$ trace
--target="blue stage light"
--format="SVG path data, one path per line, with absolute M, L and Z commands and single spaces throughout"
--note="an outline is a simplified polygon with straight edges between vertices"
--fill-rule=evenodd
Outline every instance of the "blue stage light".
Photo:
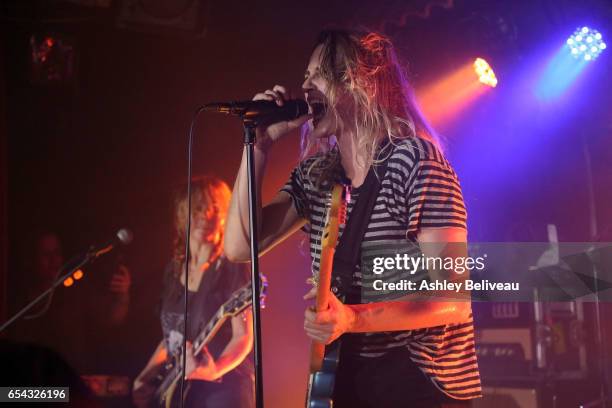
M 571 53 L 575 58 L 584 60 L 585 61 L 590 61 L 596 59 L 606 47 L 601 33 L 594 29 L 585 26 L 575 30 L 575 32 L 567 39 L 566 43 Z

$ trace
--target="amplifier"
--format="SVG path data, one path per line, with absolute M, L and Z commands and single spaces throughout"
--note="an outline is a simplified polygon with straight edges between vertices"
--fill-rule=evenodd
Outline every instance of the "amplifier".
M 554 408 L 603 407 L 599 398 L 598 384 L 592 381 L 578 380 L 565 380 L 551 381 L 542 376 L 533 376 L 530 378 L 518 379 L 514 381 L 490 381 L 488 385 L 483 386 L 483 397 L 473 400 L 471 408 Z
M 524 378 L 537 373 L 545 373 L 556 379 L 582 379 L 588 375 L 587 348 L 585 329 L 585 311 L 583 302 L 570 301 L 566 302 L 482 302 L 473 304 L 475 322 L 476 344 L 480 367 L 483 378 L 507 379 Z
M 539 402 L 539 397 L 537 389 L 533 388 L 521 388 L 499 387 L 483 387 L 483 397 L 475 400 L 472 404 L 472 408 L 489 408 L 493 407 L 498 408 L 539 408 L 542 406 Z

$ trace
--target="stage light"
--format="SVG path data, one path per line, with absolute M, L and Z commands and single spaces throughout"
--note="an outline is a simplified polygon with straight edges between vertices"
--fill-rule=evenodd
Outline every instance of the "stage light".
M 53 35 L 40 35 L 34 34 L 30 36 L 30 79 L 32 83 L 44 85 L 53 84 L 67 84 L 73 82 L 75 78 L 76 58 L 74 40 L 65 36 Z
M 80 280 L 83 276 L 84 275 L 82 270 L 80 269 L 73 273 L 73 278 L 76 280 Z
M 65 287 L 69 287 L 73 285 L 74 283 L 74 279 L 71 277 L 69 277 L 65 279 L 63 283 Z
M 491 87 L 496 87 L 498 81 L 494 72 L 490 65 L 482 58 L 477 58 L 474 62 L 473 66 L 475 71 L 478 76 L 479 81 L 484 84 Z
M 479 97 L 484 95 L 492 90 L 491 86 L 485 86 L 480 80 L 479 75 L 475 75 L 475 63 L 471 60 L 466 60 L 464 64 L 447 73 L 425 87 L 418 89 L 417 94 L 422 109 L 431 122 L 435 125 L 445 125 L 454 120 L 462 112 L 474 103 Z M 479 62 L 479 67 L 483 64 Z
M 582 59 L 585 61 L 590 61 L 596 59 L 606 47 L 601 33 L 594 29 L 584 26 L 584 27 L 576 29 L 574 33 L 567 39 L 566 43 L 569 48 L 572 55 L 577 59 Z

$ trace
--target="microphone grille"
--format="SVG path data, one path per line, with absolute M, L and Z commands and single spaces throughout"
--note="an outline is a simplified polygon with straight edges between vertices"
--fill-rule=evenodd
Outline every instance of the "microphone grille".
M 133 234 L 129 229 L 123 228 L 117 232 L 117 237 L 121 242 L 122 244 L 126 245 L 130 244 L 133 240 Z

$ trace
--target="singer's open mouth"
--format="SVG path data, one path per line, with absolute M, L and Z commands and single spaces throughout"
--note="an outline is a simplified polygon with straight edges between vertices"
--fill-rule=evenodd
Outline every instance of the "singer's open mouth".
M 325 116 L 326 110 L 326 105 L 323 101 L 319 100 L 310 100 L 309 104 L 311 108 L 313 117 L 313 125 L 315 125 L 316 126 L 319 121 Z

